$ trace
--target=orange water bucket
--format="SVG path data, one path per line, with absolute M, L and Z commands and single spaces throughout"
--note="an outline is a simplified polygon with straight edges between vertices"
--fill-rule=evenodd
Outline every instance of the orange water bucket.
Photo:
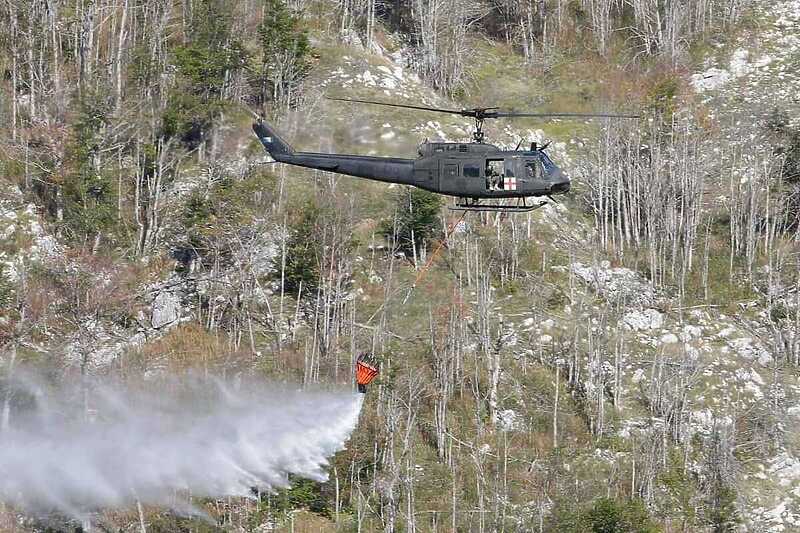
M 366 386 L 372 382 L 379 372 L 377 368 L 364 360 L 363 356 L 357 360 L 356 367 L 356 379 L 359 391 L 363 393 L 366 392 Z
M 367 385 L 373 381 L 378 374 L 378 369 L 371 365 L 363 361 L 358 361 L 357 363 L 356 376 L 358 385 Z

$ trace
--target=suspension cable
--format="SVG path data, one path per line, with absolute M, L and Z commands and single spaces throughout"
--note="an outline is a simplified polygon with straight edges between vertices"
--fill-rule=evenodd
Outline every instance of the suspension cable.
M 445 233 L 444 239 L 441 240 L 423 267 L 418 273 L 415 280 L 410 289 L 409 294 L 417 285 L 426 274 L 432 264 L 447 241 L 458 226 L 463 220 L 467 212 L 468 211 L 463 211 L 461 215 L 457 221 L 450 225 Z M 407 301 L 408 296 L 406 298 Z

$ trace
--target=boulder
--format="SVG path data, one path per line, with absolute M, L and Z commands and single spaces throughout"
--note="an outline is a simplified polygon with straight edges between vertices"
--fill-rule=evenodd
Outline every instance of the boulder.
M 180 317 L 181 304 L 180 299 L 177 295 L 170 291 L 162 291 L 157 294 L 152 304 L 151 323 L 153 328 L 158 329 L 176 322 Z

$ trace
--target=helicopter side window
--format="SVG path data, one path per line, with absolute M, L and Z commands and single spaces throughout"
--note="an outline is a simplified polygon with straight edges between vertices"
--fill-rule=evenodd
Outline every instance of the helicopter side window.
M 488 190 L 502 190 L 503 186 L 503 182 L 504 160 L 500 159 L 498 160 L 487 160 L 485 169 L 486 185 Z
M 463 173 L 464 177 L 476 178 L 480 177 L 480 170 L 479 166 L 466 164 L 463 167 Z

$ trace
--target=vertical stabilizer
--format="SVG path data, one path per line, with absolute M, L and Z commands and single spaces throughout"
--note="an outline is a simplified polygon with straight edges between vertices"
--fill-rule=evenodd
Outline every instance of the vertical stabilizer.
M 276 155 L 284 154 L 291 155 L 294 151 L 290 145 L 279 136 L 272 126 L 262 120 L 259 120 L 253 124 L 253 130 L 268 153 L 276 159 L 280 159 Z

